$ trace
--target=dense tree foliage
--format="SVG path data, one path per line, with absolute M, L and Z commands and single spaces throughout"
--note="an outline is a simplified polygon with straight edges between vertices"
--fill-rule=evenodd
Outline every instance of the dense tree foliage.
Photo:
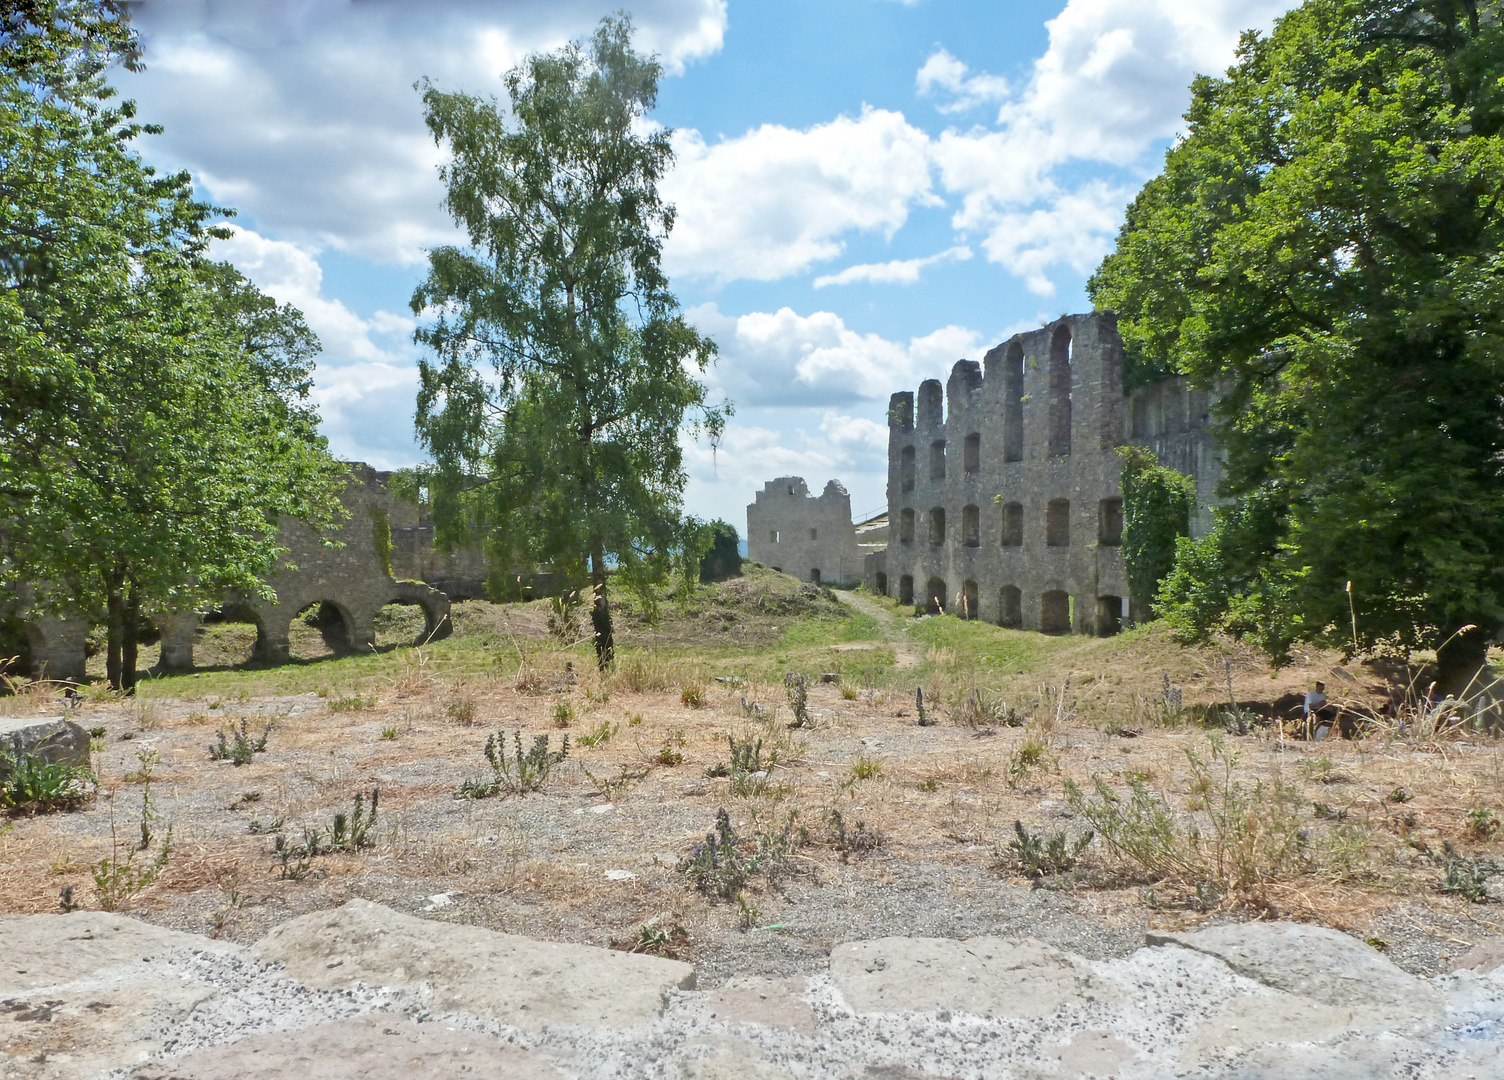
M 1351 581 L 1360 645 L 1442 646 L 1443 677 L 1455 682 L 1477 665 L 1504 612 L 1504 415 L 1504 5 L 1496 0 L 1308 0 L 1264 36 L 1247 34 L 1227 76 L 1196 80 L 1185 135 L 1166 155 L 1165 169 L 1133 202 L 1115 248 L 1090 284 L 1096 305 L 1115 310 L 1133 362 L 1142 371 L 1179 371 L 1224 394 L 1219 410 L 1228 463 L 1223 493 L 1230 501 L 1213 535 L 1184 549 L 1159 601 L 1190 635 L 1222 628 L 1253 634 L 1278 656 L 1293 640 L 1350 640 L 1347 582 Z
M 416 426 L 435 463 L 421 474 L 444 541 L 480 534 L 503 566 L 518 555 L 550 563 L 567 578 L 589 572 L 596 656 L 603 667 L 612 661 L 613 639 L 606 578 L 608 566 L 646 566 L 677 546 L 684 473 L 679 439 L 682 427 L 718 434 L 729 409 L 707 407 L 704 387 L 691 372 L 707 368 L 716 349 L 684 320 L 660 266 L 661 245 L 674 220 L 656 188 L 671 159 L 669 135 L 640 123 L 655 103 L 660 67 L 632 51 L 629 21 L 606 19 L 588 44 L 533 57 L 506 77 L 511 107 L 424 84 L 423 97 L 429 129 L 452 156 L 441 172 L 448 189 L 446 205 L 468 235 L 470 247 L 433 250 L 429 274 L 415 294 L 412 308 L 435 316 L 417 335 L 436 355 L 422 366 Z
M 1118 449 L 1122 460 L 1123 524 L 1121 547 L 1130 589 L 1144 609 L 1146 617 L 1152 617 L 1152 604 L 1162 582 L 1175 566 L 1178 541 L 1189 534 L 1190 516 L 1195 503 L 1194 485 L 1186 475 L 1161 465 L 1152 451 L 1142 447 L 1133 446 Z
M 34 0 L 5 6 L 0 14 L 0 366 L 0 581 L 29 589 L 31 609 L 105 617 L 109 628 L 108 674 L 111 685 L 128 689 L 135 681 L 135 639 L 145 617 L 156 611 L 191 610 L 226 588 L 265 592 L 261 576 L 277 557 L 276 528 L 282 514 L 322 520 L 332 512 L 338 467 L 315 432 L 317 417 L 306 401 L 317 342 L 297 312 L 262 295 L 232 268 L 206 259 L 213 208 L 194 199 L 187 174 L 160 176 L 133 151 L 132 142 L 151 129 L 136 122 L 130 102 L 117 102 L 104 77 L 112 61 L 136 64 L 135 41 L 120 5 L 76 0 Z

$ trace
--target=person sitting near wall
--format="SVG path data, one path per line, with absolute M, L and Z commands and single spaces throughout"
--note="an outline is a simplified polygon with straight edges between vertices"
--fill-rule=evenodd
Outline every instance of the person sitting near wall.
M 1323 739 L 1330 729 L 1329 700 L 1325 692 L 1325 684 L 1321 681 L 1316 681 L 1313 689 L 1307 692 L 1303 705 L 1303 713 L 1306 738 Z

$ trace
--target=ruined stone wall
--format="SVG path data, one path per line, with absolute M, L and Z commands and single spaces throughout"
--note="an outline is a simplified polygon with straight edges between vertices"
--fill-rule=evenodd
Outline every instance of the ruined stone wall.
M 439 557 L 431 549 L 432 528 L 413 504 L 394 498 L 388 485 L 389 476 L 361 463 L 349 463 L 350 479 L 340 499 L 348 515 L 334 534 L 321 533 L 302 522 L 284 518 L 279 530 L 279 544 L 288 549 L 266 579 L 276 598 L 226 596 L 226 610 L 257 625 L 256 656 L 266 662 L 280 662 L 288 659 L 290 620 L 312 605 L 319 605 L 342 625 L 344 639 L 357 652 L 375 646 L 375 615 L 388 603 L 415 604 L 423 609 L 427 636 L 441 636 L 448 628 L 450 601 L 444 590 L 430 586 L 423 578 L 432 573 L 442 585 L 478 588 L 485 575 L 483 558 L 476 549 Z M 34 677 L 80 682 L 85 677 L 87 620 L 34 617 L 23 621 Z M 161 668 L 182 671 L 193 666 L 193 644 L 200 621 L 198 613 L 163 614 L 155 619 L 161 635 Z M 378 552 L 377 534 L 382 523 L 391 529 L 390 575 Z
M 849 494 L 837 480 L 830 480 L 819 497 L 811 496 L 803 477 L 783 477 L 768 482 L 747 508 L 748 557 L 806 581 L 837 585 L 857 585 L 862 579 L 863 556 L 852 521 Z
M 1114 633 L 1130 614 L 1128 585 L 1121 555 L 1121 463 L 1113 450 L 1129 440 L 1155 448 L 1165 463 L 1195 476 L 1200 504 L 1193 532 L 1204 532 L 1220 465 L 1206 428 L 1207 401 L 1175 378 L 1123 395 L 1121 344 L 1112 315 L 1096 313 L 1066 317 L 1003 343 L 987 353 L 983 363 L 958 361 L 944 387 L 935 379 L 891 398 L 888 484 L 889 542 L 885 551 L 866 560 L 868 587 L 917 605 L 1010 626 L 1049 632 Z

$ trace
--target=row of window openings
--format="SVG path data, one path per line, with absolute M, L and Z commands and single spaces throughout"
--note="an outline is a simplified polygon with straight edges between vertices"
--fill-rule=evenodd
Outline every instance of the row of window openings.
M 782 531 L 773 529 L 770 533 L 770 542 L 776 544 L 781 542 L 782 538 Z M 809 529 L 809 539 L 814 542 L 818 537 L 818 530 L 814 528 Z
M 1068 456 L 1071 451 L 1072 407 L 1071 401 L 1073 345 L 1068 327 L 1058 327 L 1051 343 L 1049 366 L 1048 453 L 1052 456 Z M 1015 341 L 1004 362 L 1005 404 L 1003 460 L 1007 462 L 1023 461 L 1024 355 L 1020 344 Z M 980 471 L 980 434 L 974 433 L 966 436 L 963 454 L 963 473 L 972 474 Z M 917 467 L 916 452 L 913 447 L 905 447 L 901 453 L 900 465 L 902 490 L 909 491 L 914 487 Z M 946 474 L 946 441 L 937 439 L 930 447 L 930 479 L 943 479 Z
M 977 582 L 967 580 L 956 597 L 949 597 L 944 580 L 934 576 L 927 581 L 922 603 L 931 614 L 949 612 L 965 619 L 976 619 L 979 615 L 979 595 Z M 1052 590 L 1041 594 L 1041 630 L 1046 633 L 1068 633 L 1075 622 L 1075 600 L 1065 591 Z M 1096 597 L 1094 628 L 1097 634 L 1110 635 L 1121 630 L 1127 606 L 1122 598 L 1117 596 Z M 1000 626 L 1015 628 L 1022 627 L 1022 592 L 1017 586 L 1005 585 L 999 591 L 997 619 Z M 915 604 L 914 579 L 908 574 L 899 578 L 898 599 L 902 605 Z M 876 584 L 879 592 L 888 596 L 887 576 L 879 573 Z
M 1047 503 L 1045 518 L 1045 542 L 1048 547 L 1069 547 L 1071 542 L 1070 501 L 1058 498 Z M 1117 546 L 1121 543 L 1123 527 L 1122 499 L 1110 498 L 1099 501 L 1097 541 L 1101 546 Z M 1011 502 L 1003 505 L 1001 517 L 1001 546 L 1006 547 L 1022 546 L 1024 531 L 1024 509 L 1021 503 Z M 968 547 L 981 547 L 980 508 L 973 504 L 962 508 L 960 543 Z M 934 545 L 943 545 L 947 538 L 947 519 L 945 508 L 932 508 L 926 515 L 928 542 Z M 913 509 L 904 509 L 899 517 L 899 541 L 911 544 L 915 538 L 917 515 Z

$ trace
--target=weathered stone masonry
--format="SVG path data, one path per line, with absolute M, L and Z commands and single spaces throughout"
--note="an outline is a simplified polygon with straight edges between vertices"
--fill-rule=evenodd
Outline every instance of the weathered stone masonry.
M 349 481 L 340 498 L 348 516 L 332 539 L 293 519 L 282 521 L 278 540 L 287 551 L 267 580 L 276 598 L 228 596 L 224 608 L 227 614 L 256 624 L 255 658 L 265 662 L 283 662 L 289 658 L 289 624 L 297 615 L 315 604 L 349 647 L 359 651 L 375 646 L 375 616 L 387 603 L 413 604 L 424 610 L 426 639 L 447 633 L 451 599 L 482 595 L 486 559 L 477 548 L 442 554 L 433 549 L 432 526 L 415 505 L 393 497 L 388 482 L 391 476 L 362 463 L 349 463 Z M 35 617 L 25 621 L 33 675 L 58 680 L 82 681 L 85 676 L 87 620 Z M 158 616 L 155 620 L 161 635 L 160 669 L 184 671 L 193 667 L 193 647 L 201 616 L 191 612 Z M 392 541 L 385 564 L 378 549 L 377 535 L 385 527 Z
M 1221 465 L 1208 431 L 1210 395 L 1189 390 L 1182 378 L 1167 379 L 1123 394 L 1122 347 L 1113 315 L 1096 313 L 1067 317 L 1003 343 L 986 354 L 984 366 L 964 359 L 954 366 L 944 390 L 937 379 L 892 396 L 889 412 L 888 496 L 890 527 L 887 551 L 867 557 L 864 575 L 869 588 L 917 605 L 1004 625 L 1048 632 L 1114 633 L 1132 613 L 1120 546 L 1122 528 L 1121 463 L 1114 450 L 1127 442 L 1153 448 L 1163 462 L 1194 477 L 1199 501 L 1192 535 L 1205 533 Z
M 811 496 L 804 478 L 787 476 L 767 482 L 747 509 L 748 557 L 805 581 L 835 585 L 855 585 L 861 582 L 864 553 L 859 545 L 851 517 L 850 496 L 838 481 L 830 480 L 819 497 Z

